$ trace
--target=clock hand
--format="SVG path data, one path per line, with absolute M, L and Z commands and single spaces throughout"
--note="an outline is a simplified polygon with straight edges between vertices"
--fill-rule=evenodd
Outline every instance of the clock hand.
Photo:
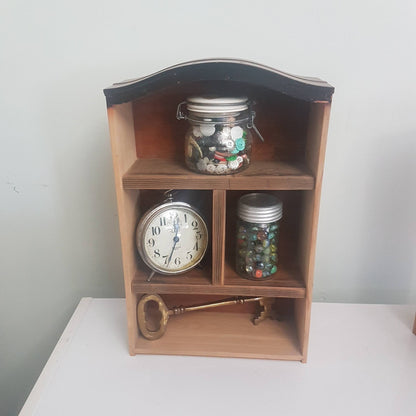
M 177 243 L 179 240 L 178 234 L 179 232 L 179 224 L 176 218 L 174 224 L 175 235 L 173 239 L 174 243 L 169 257 L 168 260 L 167 266 L 169 266 L 171 259 Z

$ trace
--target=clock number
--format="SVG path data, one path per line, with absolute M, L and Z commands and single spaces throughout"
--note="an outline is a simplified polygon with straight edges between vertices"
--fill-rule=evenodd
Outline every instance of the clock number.
M 164 264 L 165 265 L 169 264 L 168 263 L 168 258 L 169 256 L 167 255 L 165 255 L 161 257 L 165 259 Z
M 159 235 L 161 231 L 159 226 L 152 226 L 152 234 L 153 236 L 158 235 Z
M 153 254 L 155 258 L 159 258 L 160 257 L 160 253 L 159 249 L 155 249 Z
M 166 217 L 160 217 L 160 226 L 166 226 Z
M 184 213 L 184 223 L 187 223 L 187 215 L 188 214 Z
M 202 232 L 198 230 L 197 232 L 196 230 L 196 238 L 198 239 L 202 239 Z
M 193 230 L 197 230 L 198 228 L 198 223 L 195 219 L 191 224 L 193 228 Z
M 192 260 L 193 256 L 191 252 L 189 251 L 188 251 L 186 256 L 186 260 Z
M 175 265 L 179 266 L 181 263 L 181 259 L 178 257 L 176 257 L 174 261 Z
M 155 240 L 152 238 L 151 237 L 148 241 L 148 245 L 151 247 L 154 247 L 155 245 Z
M 196 241 L 194 246 L 193 249 L 193 250 L 198 251 L 199 248 L 198 241 Z

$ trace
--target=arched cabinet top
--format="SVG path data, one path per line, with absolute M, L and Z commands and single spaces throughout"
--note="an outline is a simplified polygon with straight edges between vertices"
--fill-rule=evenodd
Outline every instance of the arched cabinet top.
M 298 76 L 293 75 L 253 62 L 234 59 L 208 59 L 187 62 L 170 67 L 145 77 L 114 84 L 104 90 L 108 107 L 135 100 L 150 94 L 169 88 L 198 82 L 211 81 L 226 81 L 244 83 L 254 86 L 263 87 L 291 97 L 297 99 L 309 102 L 330 102 L 335 88 L 329 84 L 317 78 Z

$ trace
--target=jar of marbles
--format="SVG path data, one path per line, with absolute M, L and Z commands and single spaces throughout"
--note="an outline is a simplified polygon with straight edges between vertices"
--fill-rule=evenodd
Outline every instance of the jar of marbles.
M 277 247 L 280 224 L 283 212 L 282 207 L 282 202 L 272 194 L 262 193 L 251 193 L 243 196 L 239 199 L 238 206 L 238 213 L 236 241 L 236 271 L 242 277 L 254 280 L 263 280 L 269 278 L 277 271 L 278 257 Z
M 188 168 L 193 171 L 204 174 L 221 175 L 233 174 L 241 171 L 249 166 L 251 158 L 252 140 L 251 128 L 254 128 L 258 135 L 262 137 L 254 125 L 255 112 L 251 110 L 251 105 L 247 97 L 192 97 L 179 104 L 177 111 L 177 118 L 188 120 L 189 126 L 185 139 L 185 161 Z M 181 109 L 186 104 L 186 110 Z

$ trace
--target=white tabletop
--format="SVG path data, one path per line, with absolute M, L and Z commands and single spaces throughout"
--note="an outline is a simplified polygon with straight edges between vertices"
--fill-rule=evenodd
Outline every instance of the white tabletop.
M 243 359 L 140 355 L 132 357 L 127 352 L 125 302 L 121 299 L 98 299 L 84 298 L 80 303 L 51 356 L 19 416 L 109 415 L 113 416 L 144 415 L 234 415 L 275 414 L 288 416 L 297 415 L 385 415 L 416 416 L 416 336 L 411 332 L 416 306 L 339 304 L 313 303 L 308 363 Z

